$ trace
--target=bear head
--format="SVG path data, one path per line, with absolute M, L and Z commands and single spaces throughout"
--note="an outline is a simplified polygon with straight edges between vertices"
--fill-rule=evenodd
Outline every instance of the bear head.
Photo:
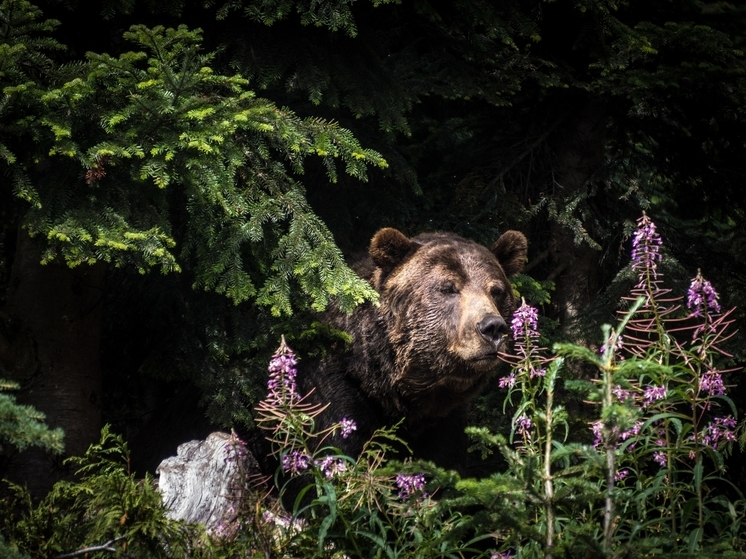
M 507 231 L 489 248 L 451 233 L 428 233 L 410 239 L 396 229 L 386 228 L 377 232 L 370 244 L 369 254 L 376 268 L 370 279 L 380 296 L 379 319 L 385 329 L 393 360 L 391 384 L 408 410 L 408 419 L 414 421 L 428 417 L 443 417 L 467 401 L 481 388 L 489 373 L 498 365 L 498 352 L 503 348 L 510 331 L 508 323 L 515 307 L 515 298 L 508 278 L 522 271 L 527 253 L 527 238 L 518 231 Z

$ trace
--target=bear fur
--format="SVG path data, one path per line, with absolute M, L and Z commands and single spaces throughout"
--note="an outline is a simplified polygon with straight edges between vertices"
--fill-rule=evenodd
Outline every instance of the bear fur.
M 464 432 L 468 404 L 484 385 L 498 363 L 498 355 L 510 333 L 509 322 L 515 307 L 515 299 L 509 279 L 523 269 L 527 253 L 527 238 L 518 231 L 507 231 L 489 248 L 451 233 L 426 233 L 410 239 L 396 229 L 386 228 L 377 232 L 371 241 L 368 256 L 352 267 L 379 292 L 379 305 L 370 303 L 359 306 L 350 316 L 338 311 L 329 311 L 325 317 L 328 322 L 351 335 L 352 343 L 348 351 L 330 353 L 316 365 L 299 363 L 297 380 L 300 394 L 313 390 L 311 401 L 330 405 L 317 420 L 317 427 L 325 428 L 346 418 L 356 421 L 357 430 L 344 440 L 338 433 L 330 442 L 355 459 L 376 429 L 404 420 L 397 434 L 408 443 L 415 457 L 432 461 L 445 468 L 462 469 L 467 442 Z

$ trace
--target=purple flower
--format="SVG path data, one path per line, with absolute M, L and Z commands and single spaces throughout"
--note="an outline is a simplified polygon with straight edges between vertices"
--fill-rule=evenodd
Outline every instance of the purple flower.
M 591 424 L 591 428 L 594 435 L 593 448 L 599 448 L 603 441 L 603 421 L 599 420 Z
M 692 311 L 691 316 L 695 317 L 705 315 L 711 310 L 719 313 L 721 310 L 718 300 L 718 295 L 710 282 L 702 277 L 701 272 L 698 271 L 697 275 L 691 282 L 687 295 L 687 307 Z
M 500 552 L 495 551 L 491 553 L 490 558 L 491 559 L 512 559 L 513 557 L 512 553 L 510 551 Z
M 527 305 L 524 301 L 520 307 L 515 311 L 511 323 L 511 327 L 514 339 L 518 341 L 525 337 L 538 337 L 538 309 Z
M 544 377 L 546 374 L 546 370 L 545 368 L 541 368 L 537 369 L 533 367 L 531 367 L 530 374 L 530 378 L 540 377 Z
M 614 480 L 618 482 L 619 481 L 621 481 L 627 477 L 630 473 L 631 472 L 627 469 L 624 469 L 617 471 L 614 477 Z
M 530 432 L 532 425 L 532 421 L 524 413 L 515 420 L 515 425 L 516 433 L 524 437 L 530 438 Z
M 283 471 L 291 473 L 292 475 L 296 475 L 308 469 L 311 461 L 311 457 L 308 454 L 295 450 L 282 456 L 282 467 Z
M 232 435 L 232 438 L 224 446 L 225 455 L 223 459 L 224 463 L 233 462 L 240 462 L 246 456 L 247 452 L 246 443 L 235 435 Z
M 356 424 L 354 420 L 346 418 L 342 418 L 339 423 L 341 430 L 341 436 L 345 439 L 349 437 L 353 431 L 357 430 Z
M 623 343 L 623 335 L 618 335 L 614 341 L 612 348 L 615 353 L 622 349 Z M 605 344 L 600 347 L 600 353 L 605 355 L 607 345 Z M 617 334 L 612 332 L 611 337 L 613 338 Z
M 638 436 L 644 423 L 641 421 L 637 421 L 631 429 L 624 431 L 620 434 L 620 440 L 625 441 L 630 438 L 633 438 Z M 634 441 L 625 447 L 630 451 L 634 448 L 635 445 Z
M 643 398 L 643 406 L 646 407 L 654 401 L 659 400 L 666 398 L 667 394 L 667 388 L 664 386 L 657 387 L 655 386 L 645 387 Z
M 691 310 L 690 317 L 702 317 L 704 320 L 704 324 L 695 329 L 692 336 L 696 340 L 702 334 L 716 331 L 713 325 L 713 314 L 718 315 L 721 311 L 721 307 L 718 301 L 718 295 L 711 283 L 703 278 L 699 269 L 697 275 L 692 281 L 688 290 L 687 297 L 687 307 Z
M 498 384 L 500 388 L 512 388 L 515 384 L 517 379 L 514 372 L 512 372 L 507 376 L 499 379 Z
M 658 234 L 655 225 L 645 213 L 637 222 L 638 228 L 633 236 L 632 243 L 632 269 L 640 274 L 642 280 L 643 274 L 650 272 L 654 278 L 658 275 L 656 271 L 657 264 L 662 258 L 660 251 L 662 244 L 662 239 Z
M 297 371 L 296 367 L 297 361 L 295 356 L 291 349 L 287 345 L 283 336 L 280 346 L 269 363 L 268 369 L 270 373 L 268 381 L 268 389 L 267 400 L 272 403 L 277 404 L 283 404 L 292 403 L 300 399 L 297 389 L 296 379 Z
M 396 478 L 396 485 L 399 490 L 398 493 L 399 497 L 403 500 L 407 500 L 413 496 L 423 491 L 425 483 L 425 479 L 424 474 L 399 474 Z
M 730 415 L 723 417 L 717 417 L 708 425 L 702 438 L 703 443 L 715 449 L 719 446 L 722 441 L 732 442 L 736 440 L 735 434 L 733 430 L 736 425 L 735 419 Z
M 331 479 L 337 475 L 346 471 L 347 471 L 347 466 L 343 459 L 332 456 L 327 456 L 316 462 L 316 466 L 320 469 L 327 479 Z
M 539 376 L 544 376 L 546 373 L 545 369 L 535 367 L 535 357 L 538 352 L 537 342 L 539 337 L 538 326 L 538 310 L 528 305 L 524 301 L 520 307 L 515 311 L 511 323 L 511 328 L 515 342 L 514 346 L 516 354 L 520 357 L 516 371 L 519 375 L 528 373 L 530 379 Z
M 722 375 L 718 372 L 713 370 L 703 375 L 700 379 L 700 391 L 705 394 L 711 396 L 724 395 L 726 391 L 722 378 Z
M 667 457 L 665 453 L 661 451 L 657 451 L 653 453 L 653 460 L 657 463 L 662 467 L 667 467 L 668 463 L 668 461 Z
M 625 389 L 620 386 L 616 386 L 616 387 L 612 389 L 612 393 L 616 396 L 619 401 L 623 402 L 632 397 L 631 392 Z
M 644 423 L 641 421 L 637 421 L 631 429 L 620 432 L 618 427 L 614 427 L 611 431 L 610 436 L 610 443 L 617 447 L 619 446 L 619 441 L 625 441 L 630 438 L 638 436 Z M 599 420 L 591 424 L 591 428 L 594 435 L 593 447 L 598 449 L 603 442 L 603 430 L 604 426 L 603 421 Z M 627 450 L 632 450 L 635 444 L 634 442 L 627 445 Z

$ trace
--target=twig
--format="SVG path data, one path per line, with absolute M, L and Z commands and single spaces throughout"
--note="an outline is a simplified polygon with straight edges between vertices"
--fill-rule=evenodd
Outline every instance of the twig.
M 53 557 L 52 559 L 65 559 L 93 552 L 104 551 L 116 552 L 118 550 L 112 546 L 113 544 L 121 540 L 125 539 L 126 536 L 121 536 L 99 545 L 90 547 Z

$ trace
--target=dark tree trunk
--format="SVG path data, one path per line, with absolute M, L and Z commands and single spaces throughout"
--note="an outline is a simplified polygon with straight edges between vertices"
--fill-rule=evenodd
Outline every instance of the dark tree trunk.
M 99 359 L 102 324 L 102 309 L 106 264 L 82 265 L 72 269 L 60 263 L 40 264 L 40 251 L 36 242 L 20 230 L 8 289 L 0 342 L 0 360 L 12 379 L 21 384 L 21 389 L 17 395 L 19 403 L 28 404 L 46 414 L 46 424 L 52 428 L 61 427 L 65 434 L 65 455 L 81 455 L 90 444 L 98 440 L 101 426 L 101 371 Z M 30 449 L 9 457 L 4 475 L 16 483 L 26 484 L 34 497 L 42 497 L 55 481 L 67 476 L 59 457 L 55 459 L 39 449 Z
M 560 323 L 566 328 L 572 324 L 573 318 L 591 302 L 602 289 L 601 261 L 602 253 L 585 242 L 577 244 L 574 233 L 567 225 L 553 221 L 550 225 L 549 253 L 553 268 L 550 279 L 554 280 L 556 289 L 552 297 Z M 571 199 L 581 190 L 587 188 L 588 182 L 603 169 L 606 149 L 606 130 L 608 115 L 604 104 L 590 102 L 570 118 L 564 128 L 558 131 L 555 164 L 555 193 L 565 200 Z

